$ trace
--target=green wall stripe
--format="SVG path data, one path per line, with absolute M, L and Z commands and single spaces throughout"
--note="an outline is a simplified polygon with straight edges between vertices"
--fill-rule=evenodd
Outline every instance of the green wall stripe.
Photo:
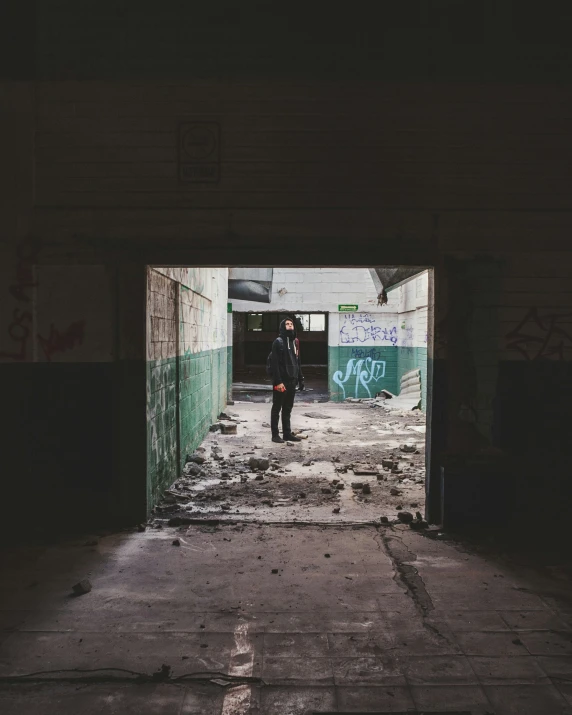
M 199 446 L 227 402 L 228 350 L 226 346 L 215 350 L 184 354 L 178 357 L 147 362 L 148 441 L 147 445 L 148 503 L 151 507 L 157 502 L 163 490 L 179 476 L 187 453 L 194 451 Z M 177 407 L 179 411 L 179 433 L 177 436 Z M 176 385 L 178 361 L 179 385 Z M 180 453 L 180 464 L 176 463 Z
M 427 380 L 427 348 L 408 348 L 392 346 L 368 347 L 328 346 L 328 375 L 330 399 L 339 403 L 348 397 L 366 398 L 373 397 L 384 388 L 398 395 L 401 376 L 411 369 L 419 368 L 421 373 L 422 401 L 422 409 L 426 410 Z M 358 368 L 363 375 L 362 380 L 357 373 Z M 342 373 L 337 375 L 337 380 L 333 380 L 336 373 Z

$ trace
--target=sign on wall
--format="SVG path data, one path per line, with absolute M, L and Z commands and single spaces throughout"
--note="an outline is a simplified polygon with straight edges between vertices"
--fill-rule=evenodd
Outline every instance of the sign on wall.
M 357 312 L 358 310 L 358 305 L 356 304 L 340 304 L 342 305 L 338 305 L 338 311 L 341 312 Z
M 179 180 L 184 183 L 218 183 L 220 176 L 220 125 L 215 122 L 184 122 L 179 125 L 178 157 L 179 167 Z

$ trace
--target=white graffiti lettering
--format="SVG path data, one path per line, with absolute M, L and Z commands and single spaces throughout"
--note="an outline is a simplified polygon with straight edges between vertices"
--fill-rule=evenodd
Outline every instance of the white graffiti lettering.
M 346 398 L 346 385 L 353 376 L 355 379 L 355 397 L 357 398 L 361 385 L 367 393 L 368 397 L 372 396 L 369 387 L 371 383 L 375 383 L 385 376 L 386 361 L 374 360 L 369 357 L 361 360 L 351 359 L 347 362 L 345 376 L 341 370 L 335 372 L 332 379 L 342 390 L 344 399 Z

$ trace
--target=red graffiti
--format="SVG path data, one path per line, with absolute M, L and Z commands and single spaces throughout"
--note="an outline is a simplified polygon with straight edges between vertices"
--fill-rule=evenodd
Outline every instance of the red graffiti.
M 530 308 L 517 327 L 505 335 L 507 341 L 506 349 L 518 351 L 526 360 L 536 360 L 549 359 L 564 360 L 564 348 L 572 348 L 572 336 L 559 323 L 564 320 L 568 322 L 572 319 L 572 313 L 539 315 L 537 308 Z
M 61 334 L 52 323 L 50 327 L 50 333 L 47 339 L 39 335 L 38 339 L 47 360 L 51 361 L 52 356 L 57 353 L 72 349 L 78 344 L 82 344 L 84 338 L 85 320 L 72 322 L 67 329 Z
M 33 267 L 40 250 L 40 242 L 32 238 L 18 245 L 17 252 L 16 282 L 9 286 L 10 293 L 18 302 L 29 303 L 31 299 L 29 289 L 36 287 L 38 283 L 34 280 Z M 13 352 L 0 351 L 0 357 L 8 358 L 17 361 L 25 361 L 27 356 L 27 346 L 30 333 L 30 326 L 32 319 L 32 314 L 27 310 L 22 310 L 17 306 L 13 311 L 12 318 L 7 331 L 9 336 L 17 346 Z

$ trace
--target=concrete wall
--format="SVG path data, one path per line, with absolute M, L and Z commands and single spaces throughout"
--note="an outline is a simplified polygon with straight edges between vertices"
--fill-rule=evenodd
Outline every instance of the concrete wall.
M 3 469 L 6 500 L 17 499 L 16 479 L 34 493 L 34 515 L 43 515 L 48 493 L 52 504 L 67 503 L 68 486 L 108 479 L 124 496 L 120 510 L 125 519 L 136 493 L 139 517 L 147 501 L 140 480 L 146 469 L 146 265 L 288 266 L 435 265 L 435 345 L 429 344 L 428 371 L 433 373 L 432 466 L 429 482 L 431 508 L 438 508 L 440 468 L 455 454 L 461 467 L 471 459 L 493 460 L 494 448 L 504 449 L 511 462 L 495 486 L 495 503 L 503 486 L 518 478 L 517 498 L 535 510 L 548 500 L 565 508 L 570 499 L 570 413 L 572 397 L 572 212 L 570 128 L 572 53 L 567 27 L 531 3 L 466 3 L 466 12 L 457 12 L 455 3 L 409 7 L 376 3 L 380 16 L 329 12 L 308 8 L 303 22 L 289 18 L 286 4 L 269 16 L 243 8 L 222 13 L 182 3 L 171 13 L 166 6 L 128 5 L 119 13 L 106 1 L 95 3 L 37 3 L 37 17 L 15 13 L 3 49 L 9 59 L 0 84 L 1 203 L 0 318 L 4 410 L 10 417 L 3 433 L 8 469 Z M 111 276 L 108 298 L 98 298 L 80 346 L 77 329 L 69 338 L 66 362 L 38 360 L 43 351 L 32 332 L 26 263 L 35 266 L 66 266 L 59 284 L 68 304 L 46 318 L 42 337 L 49 337 L 51 322 L 60 335 L 85 315 L 69 313 L 82 291 L 73 277 L 82 265 Z M 179 173 L 181 126 L 205 121 L 219 128 L 218 183 L 184 183 Z M 113 337 L 113 360 L 69 362 L 75 349 L 86 350 L 95 325 L 107 325 Z M 555 520 L 549 512 L 534 516 L 544 525 Z M 60 480 L 62 462 L 71 481 Z M 31 242 L 33 257 L 23 258 Z M 84 420 L 88 430 L 73 429 Z
M 228 391 L 227 342 L 227 293 L 228 269 L 198 269 L 158 268 L 148 270 L 147 353 L 147 441 L 148 505 L 153 505 L 162 489 L 177 477 L 184 463 L 186 454 L 192 452 L 200 443 L 226 404 Z
M 429 281 L 429 272 L 425 272 L 413 278 L 389 293 L 391 303 L 397 302 L 397 382 L 398 386 L 403 375 L 410 370 L 419 368 L 421 377 L 422 409 L 427 410 L 427 359 L 429 335 L 432 326 L 428 325 L 429 315 L 428 295 Z
M 251 301 L 231 300 L 235 312 L 275 312 L 288 311 L 303 312 L 320 311 L 329 312 L 338 310 L 338 305 L 342 303 L 358 304 L 361 310 L 366 309 L 370 312 L 384 312 L 377 305 L 377 293 L 368 268 L 337 268 L 333 267 L 323 268 L 279 268 L 273 269 L 273 282 L 271 300 L 268 304 Z

